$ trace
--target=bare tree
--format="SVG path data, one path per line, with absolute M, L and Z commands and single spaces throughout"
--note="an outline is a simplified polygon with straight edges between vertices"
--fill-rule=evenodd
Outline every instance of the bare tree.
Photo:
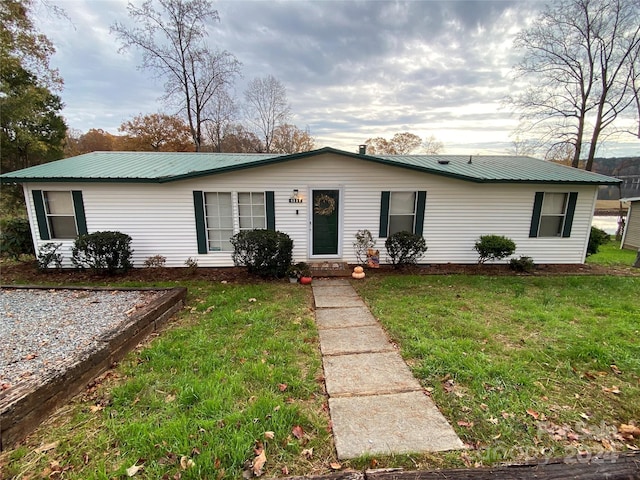
M 212 51 L 204 41 L 207 36 L 206 22 L 210 20 L 219 20 L 218 12 L 212 8 L 211 0 L 158 0 L 161 10 L 155 10 L 152 0 L 147 0 L 138 8 L 129 2 L 128 9 L 129 16 L 137 26 L 129 27 L 118 22 L 111 25 L 111 32 L 115 34 L 122 43 L 121 51 L 133 46 L 142 51 L 143 58 L 142 67 L 153 71 L 160 77 L 165 78 L 165 99 L 176 103 L 187 119 L 196 151 L 200 151 L 203 124 L 206 120 L 204 113 L 207 105 L 221 89 L 230 84 L 240 72 L 240 64 L 232 54 L 226 51 Z
M 272 75 L 261 78 L 254 78 L 249 84 L 244 93 L 246 103 L 245 107 L 247 119 L 255 128 L 257 136 L 261 138 L 263 144 L 263 148 L 266 153 L 270 153 L 274 135 L 274 131 L 276 127 L 287 122 L 291 113 L 291 109 L 286 97 L 286 90 L 283 84 Z
M 432 136 L 427 137 L 422 144 L 422 147 L 425 153 L 431 155 L 436 155 L 441 153 L 444 147 L 443 143 L 437 139 L 434 135 L 430 135 Z
M 597 146 L 603 132 L 629 107 L 637 104 L 639 92 L 632 87 L 634 65 L 640 54 L 640 0 L 560 0 L 547 6 L 535 23 L 517 36 L 515 47 L 524 50 L 524 57 L 515 70 L 530 83 L 521 94 L 508 99 L 522 111 L 521 119 L 538 131 L 549 144 L 558 147 L 570 143 L 573 147 L 572 166 L 577 167 L 587 145 L 586 169 L 591 171 Z
M 207 121 L 205 125 L 206 136 L 212 150 L 218 152 L 223 152 L 223 140 L 226 134 L 238 116 L 238 107 L 233 97 L 228 93 L 226 89 L 223 89 L 215 96 L 209 104 L 206 111 Z

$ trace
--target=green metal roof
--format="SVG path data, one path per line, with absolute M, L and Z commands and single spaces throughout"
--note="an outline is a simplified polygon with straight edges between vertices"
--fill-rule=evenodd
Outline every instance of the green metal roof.
M 290 155 L 280 154 L 192 153 L 160 152 L 94 152 L 0 175 L 1 183 L 44 182 L 124 182 L 163 183 L 289 161 L 325 153 L 332 153 L 368 161 L 479 183 L 558 183 L 581 184 L 617 184 L 621 181 L 614 178 L 529 157 L 515 156 L 414 155 L 363 155 L 326 147 L 318 150 Z

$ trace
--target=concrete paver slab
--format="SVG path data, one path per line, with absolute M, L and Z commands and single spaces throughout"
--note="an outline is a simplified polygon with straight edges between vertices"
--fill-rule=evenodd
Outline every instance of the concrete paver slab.
M 320 344 L 322 355 L 337 355 L 355 353 L 376 352 L 395 351 L 392 345 L 389 341 L 382 327 L 375 325 L 357 327 L 337 329 L 319 330 Z
M 313 281 L 313 285 L 314 287 L 321 286 L 319 287 L 326 286 L 350 285 L 351 285 L 349 280 L 336 278 L 337 279 L 318 279 L 314 278 Z
M 370 312 L 368 308 L 364 307 L 347 307 L 345 308 L 322 308 L 316 310 L 316 322 L 319 329 L 341 328 L 371 325 L 377 325 L 378 323 L 374 316 Z
M 329 398 L 329 406 L 338 458 L 343 459 L 355 458 L 364 454 L 385 454 L 442 451 L 465 448 L 462 442 L 429 397 L 418 391 L 397 394 L 342 398 Z
M 419 382 L 415 379 L 398 353 L 393 352 L 324 356 L 323 361 L 327 391 L 330 396 L 369 395 L 416 390 L 422 389 Z
M 313 293 L 315 298 L 322 297 L 330 297 L 334 296 L 341 297 L 359 297 L 356 291 L 350 286 L 335 286 L 313 287 Z
M 316 308 L 327 308 L 350 307 L 366 307 L 365 302 L 357 296 L 320 296 L 314 295 L 315 303 Z

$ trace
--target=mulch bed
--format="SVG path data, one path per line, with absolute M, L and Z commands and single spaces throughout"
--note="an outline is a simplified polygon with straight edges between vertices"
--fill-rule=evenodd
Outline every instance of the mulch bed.
M 196 281 L 223 282 L 244 284 L 277 281 L 288 282 L 288 279 L 263 279 L 247 272 L 247 268 L 239 267 L 200 267 L 196 269 L 182 268 L 136 268 L 124 274 L 108 276 L 93 273 L 87 270 L 66 269 L 59 271 L 40 272 L 34 262 L 26 261 L 0 264 L 0 283 L 5 285 L 14 284 L 79 284 L 86 283 L 107 285 L 115 281 L 142 282 L 146 283 Z M 535 276 L 558 275 L 597 275 L 640 276 L 640 269 L 631 267 L 611 267 L 589 264 L 559 264 L 537 265 L 533 274 L 522 274 L 514 272 L 507 264 L 489 265 L 467 264 L 431 264 L 396 269 L 389 265 L 383 265 L 377 269 L 366 268 L 367 275 L 371 277 L 394 274 L 441 275 L 455 274 L 500 276 L 511 275 L 531 275 Z M 322 277 L 321 273 L 313 276 Z

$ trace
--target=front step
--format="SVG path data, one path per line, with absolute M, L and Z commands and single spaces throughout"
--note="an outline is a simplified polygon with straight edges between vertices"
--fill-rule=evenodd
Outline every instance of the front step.
M 336 261 L 325 261 L 321 262 L 308 262 L 313 277 L 347 277 L 351 275 L 351 270 L 346 262 Z

